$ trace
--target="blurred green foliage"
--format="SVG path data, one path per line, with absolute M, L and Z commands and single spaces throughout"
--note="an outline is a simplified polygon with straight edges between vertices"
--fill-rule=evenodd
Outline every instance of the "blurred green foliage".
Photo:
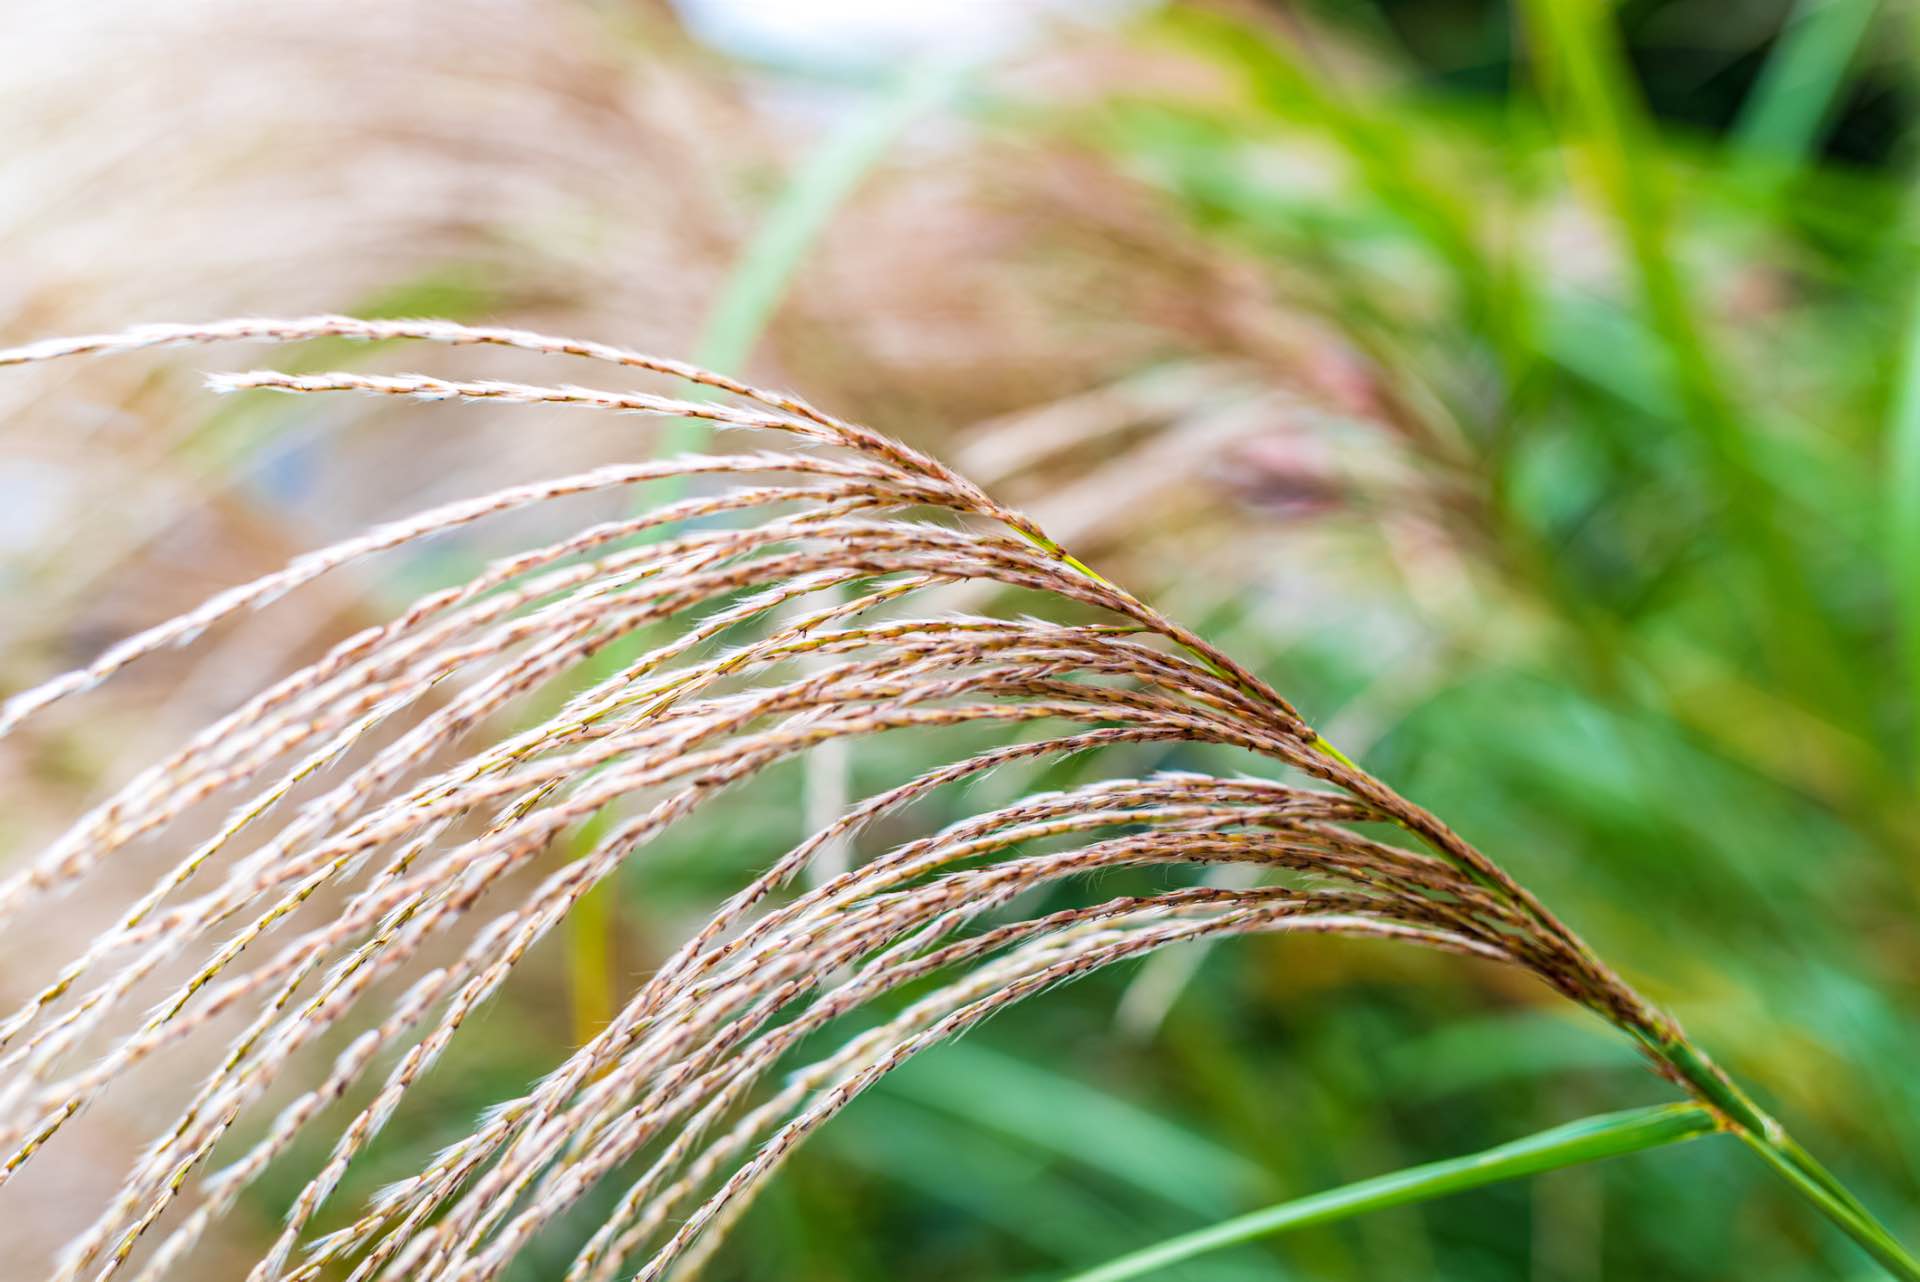
M 1429 394 L 1404 428 L 1428 470 L 1460 488 L 1458 530 L 1505 616 L 1527 619 L 1530 641 L 1513 646 L 1496 618 L 1423 616 L 1424 626 L 1452 626 L 1443 677 L 1406 706 L 1367 760 L 1505 859 L 1797 1115 L 1816 1117 L 1871 1196 L 1914 1225 L 1920 1023 L 1915 1017 L 1914 670 L 1890 607 L 1916 590 L 1914 470 L 1887 467 L 1920 424 L 1893 409 L 1914 249 L 1895 146 L 1870 171 L 1822 161 L 1821 145 L 1856 103 L 1865 42 L 1908 39 L 1896 16 L 1853 3 L 1805 3 L 1764 50 L 1742 105 L 1705 134 L 1653 119 L 1648 88 L 1622 38 L 1648 15 L 1579 0 L 1539 0 L 1477 37 L 1513 53 L 1501 93 L 1464 95 L 1443 75 L 1358 87 L 1268 29 L 1199 8 L 1167 11 L 1154 33 L 1203 52 L 1241 80 L 1240 110 L 1226 115 L 1148 99 L 1112 103 L 1099 135 L 1188 209 L 1193 227 L 1284 263 L 1311 260 L 1312 291 L 1295 293 L 1404 385 Z M 1749 1276 L 1817 1275 L 1848 1258 L 1785 1212 L 1735 1162 L 1715 1192 L 1728 1208 L 1633 1222 L 1634 1194 L 1616 1192 L 1588 1273 L 1710 1277 L 1681 1255 L 1734 1225 L 1746 1244 L 1717 1239 Z M 1481 1080 L 1442 1057 L 1440 1080 L 1472 1083 L 1462 1094 L 1525 1116 L 1573 1082 L 1604 1093 L 1616 1080 L 1566 1040 L 1525 1022 L 1504 1036 L 1481 1020 L 1471 1030 L 1395 1029 L 1483 1067 Z M 1528 232 L 1562 205 L 1598 220 L 1612 263 L 1580 281 Z M 1275 657 L 1284 686 L 1359 689 L 1379 651 L 1363 634 L 1315 640 L 1318 673 Z M 1311 142 L 1339 159 L 1346 181 L 1304 190 L 1268 180 L 1249 159 L 1273 138 Z M 1634 1181 L 1657 1188 L 1656 1166 L 1717 1160 L 1692 1153 L 1638 1160 Z M 1528 1242 L 1510 1233 L 1501 1276 L 1517 1273 Z

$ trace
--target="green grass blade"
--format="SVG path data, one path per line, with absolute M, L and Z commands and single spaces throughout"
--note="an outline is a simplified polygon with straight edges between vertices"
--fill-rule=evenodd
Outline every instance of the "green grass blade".
M 806 256 L 843 203 L 913 121 L 954 94 L 963 83 L 967 65 L 949 60 L 910 65 L 877 101 L 849 121 L 806 160 L 772 208 L 735 267 L 694 351 L 694 363 L 716 370 L 737 373 L 742 369 Z M 610 882 L 592 889 L 568 916 L 567 963 L 576 1037 L 583 1040 L 598 1031 L 614 1012 L 613 886 Z M 711 429 L 696 420 L 679 419 L 665 425 L 656 452 L 663 457 L 701 448 Z M 653 501 L 664 505 L 682 496 L 683 479 L 667 477 L 654 488 Z M 621 650 L 604 652 L 594 675 L 615 671 Z M 713 393 L 697 386 L 686 393 L 695 400 Z M 575 841 L 581 853 L 593 846 Z
M 910 65 L 869 108 L 849 121 L 808 158 L 753 238 L 709 319 L 698 348 L 697 362 L 723 370 L 735 370 L 745 362 L 797 270 L 838 209 L 914 120 L 948 100 L 961 86 L 968 67 L 964 62 L 936 61 Z
M 926 60 L 911 65 L 865 110 L 853 117 L 806 159 L 752 238 L 708 318 L 693 358 L 696 364 L 724 372 L 740 372 L 804 260 L 837 211 L 913 121 L 954 96 L 963 85 L 970 65 L 954 60 Z M 700 447 L 710 428 L 692 420 L 676 420 L 662 438 L 662 454 Z
M 1725 498 L 1727 533 L 1758 572 L 1769 617 L 1754 620 L 1782 684 L 1800 690 L 1805 702 L 1857 721 L 1871 715 L 1855 670 L 1838 651 L 1828 619 L 1778 511 L 1778 496 L 1758 465 L 1750 420 L 1754 407 L 1735 403 L 1730 380 L 1697 307 L 1699 293 L 1678 254 L 1673 215 L 1674 182 L 1628 66 L 1612 6 L 1601 0 L 1527 0 L 1523 6 L 1542 86 L 1565 131 L 1579 143 L 1596 187 L 1615 224 L 1638 288 L 1649 331 L 1659 344 L 1674 397 L 1703 457 Z
M 1431 1163 L 1355 1183 L 1234 1218 L 1145 1248 L 1073 1276 L 1067 1282 L 1119 1282 L 1202 1254 L 1288 1230 L 1327 1223 L 1368 1212 L 1435 1198 L 1496 1182 L 1687 1140 L 1717 1129 L 1713 1113 L 1698 1104 L 1672 1104 L 1588 1117 L 1474 1154 Z
M 1469 314 L 1487 331 L 1510 365 L 1526 360 L 1524 298 L 1504 256 L 1495 252 L 1480 223 L 1481 212 L 1454 172 L 1437 169 L 1424 152 L 1417 108 L 1404 102 L 1372 103 L 1363 95 L 1351 94 L 1288 42 L 1273 39 L 1260 22 L 1203 6 L 1170 6 L 1152 17 L 1147 28 L 1207 54 L 1240 79 L 1251 101 L 1268 122 L 1306 127 L 1330 142 L 1375 199 L 1440 256 L 1453 275 Z M 1235 185 L 1245 177 L 1231 165 L 1218 176 Z
M 1888 567 L 1897 604 L 1901 655 L 1907 687 L 1909 716 L 1914 723 L 1912 759 L 1920 768 L 1920 291 L 1918 289 L 1888 434 L 1885 509 Z
M 1619 45 L 1611 7 L 1593 0 L 1532 0 L 1525 6 L 1544 89 L 1565 131 L 1580 144 L 1596 187 L 1616 225 L 1638 283 L 1649 326 L 1665 350 L 1669 376 L 1682 408 L 1707 446 L 1709 459 L 1720 469 L 1732 500 L 1750 509 L 1764 505 L 1767 496 L 1755 491 L 1744 439 L 1694 307 L 1695 292 L 1682 269 L 1672 241 L 1671 176 L 1662 162 Z
M 1878 0 L 1800 0 L 1763 68 L 1733 127 L 1733 148 L 1739 159 L 1792 169 L 1804 162 L 1818 145 L 1878 6 Z

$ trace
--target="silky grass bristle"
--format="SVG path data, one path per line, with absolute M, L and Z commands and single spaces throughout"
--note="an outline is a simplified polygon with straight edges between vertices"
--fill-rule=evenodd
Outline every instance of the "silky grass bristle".
M 450 504 L 299 558 L 4 703 L 0 736 L 141 660 L 357 560 L 549 499 L 700 476 L 732 484 L 497 560 L 467 582 L 429 594 L 250 699 L 123 786 L 0 884 L 0 922 L 37 908 L 217 797 L 227 815 L 0 1024 L 0 1183 L 16 1178 L 82 1107 L 151 1059 L 232 1019 L 243 1028 L 57 1266 L 58 1279 L 184 1276 L 195 1244 L 246 1188 L 311 1129 L 335 1136 L 250 1282 L 347 1269 L 352 1278 L 489 1280 L 603 1180 L 629 1181 L 566 1275 L 573 1282 L 693 1270 L 798 1143 L 906 1059 L 1046 986 L 1186 940 L 1300 930 L 1410 943 L 1520 967 L 1629 1034 L 1653 1064 L 1739 1133 L 1817 1183 L 1828 1179 L 1660 1013 L 1483 853 L 1343 756 L 1255 674 L 1072 557 L 1029 520 L 917 450 L 804 403 L 671 360 L 518 330 L 326 317 L 155 326 L 0 351 L 0 366 L 168 345 L 345 338 L 495 345 L 679 377 L 735 399 L 729 404 L 574 386 L 353 373 L 213 375 L 215 390 L 495 401 L 671 416 L 782 434 L 825 453 L 754 451 L 611 467 Z M 1041 732 L 957 759 L 856 804 L 735 893 L 565 1062 L 332 1234 L 314 1235 L 314 1217 L 460 1028 L 573 907 L 660 834 L 733 785 L 822 744 L 970 724 Z M 880 817 L 997 768 L 1127 743 L 1219 744 L 1283 764 L 1320 787 L 1186 774 L 1115 780 L 1024 798 L 804 885 L 801 873 Z M 1083 886 L 1116 867 L 1225 864 L 1266 870 L 1265 884 L 1177 888 L 1024 915 L 1037 887 Z M 1080 622 L 902 613 L 915 599 L 968 580 L 1044 593 Z M 202 1171 L 219 1145 L 326 1033 L 360 1030 L 224 1170 Z M 809 1035 L 912 985 L 912 999 L 823 1059 L 766 1081 Z M 541 861 L 558 839 L 606 812 L 612 821 L 579 859 Z M 1872 1251 L 1876 1225 L 1834 1185 L 1849 1227 Z M 532 697 L 570 676 L 585 685 L 543 714 Z M 379 1080 L 344 1122 L 323 1122 L 333 1105 Z M 140 1019 L 127 1011 L 150 981 L 165 993 Z M 1415 846 L 1365 836 L 1366 824 L 1392 826 Z M 370 1014 L 367 994 L 399 983 L 401 993 Z M 507 714 L 535 724 L 489 741 Z

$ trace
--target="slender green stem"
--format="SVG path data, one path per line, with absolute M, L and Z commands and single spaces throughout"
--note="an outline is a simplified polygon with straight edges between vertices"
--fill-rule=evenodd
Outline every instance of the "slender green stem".
M 1769 1166 L 1844 1231 L 1894 1277 L 1906 1282 L 1920 1281 L 1920 1263 L 1869 1214 L 1820 1165 L 1790 1140 L 1783 1146 L 1773 1145 L 1747 1131 L 1740 1131 L 1740 1136 Z
M 1414 1167 L 1270 1207 L 1158 1243 L 1073 1276 L 1067 1282 L 1120 1282 L 1196 1256 L 1289 1230 L 1336 1221 L 1359 1214 L 1451 1194 L 1495 1182 L 1683 1141 L 1714 1131 L 1720 1123 L 1712 1111 L 1698 1104 L 1684 1103 L 1596 1115 L 1480 1152 Z
M 1630 1030 L 1652 1056 L 1664 1062 L 1720 1120 L 1723 1127 L 1736 1133 L 1796 1190 L 1894 1276 L 1906 1282 L 1920 1282 L 1920 1264 L 1868 1208 L 1694 1044 L 1663 1016 L 1651 1027 Z M 1313 747 L 1350 767 L 1351 759 L 1320 735 Z M 1357 1189 L 1368 1189 L 1400 1178 L 1392 1176 L 1322 1196 L 1330 1199 Z M 1436 1196 L 1451 1189 L 1443 1182 L 1427 1186 L 1431 1191 L 1413 1196 Z M 1315 1202 L 1309 1199 L 1259 1214 L 1272 1215 Z M 1412 1175 L 1431 1168 L 1416 1168 L 1400 1175 Z M 1284 1218 L 1281 1227 L 1290 1227 L 1294 1221 Z M 1651 1028 L 1664 1026 L 1666 1032 L 1656 1033 Z
M 1350 769 L 1359 770 L 1358 765 L 1348 755 L 1322 735 L 1317 735 L 1312 746 Z
M 1725 1116 L 1730 1128 L 1781 1177 L 1876 1260 L 1892 1276 L 1906 1282 L 1920 1282 L 1920 1261 L 1836 1178 L 1697 1048 L 1678 1039 L 1655 1047 L 1659 1054 L 1705 1099 Z

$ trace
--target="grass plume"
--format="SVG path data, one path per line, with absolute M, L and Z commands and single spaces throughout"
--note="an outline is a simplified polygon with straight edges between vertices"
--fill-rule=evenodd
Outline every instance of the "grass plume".
M 454 503 L 305 556 L 5 702 L 0 735 L 155 653 L 361 558 L 559 496 L 703 475 L 733 483 L 497 560 L 468 582 L 430 593 L 256 695 L 122 787 L 0 884 L 0 922 L 109 872 L 117 854 L 217 799 L 227 816 L 0 1022 L 0 1182 L 28 1177 L 31 1159 L 86 1104 L 166 1050 L 236 1019 L 243 1027 L 57 1266 L 58 1279 L 176 1275 L 214 1219 L 308 1130 L 333 1139 L 249 1281 L 322 1276 L 488 1280 L 606 1180 L 625 1184 L 566 1272 L 570 1281 L 693 1271 L 795 1147 L 900 1063 L 1047 986 L 1181 942 L 1263 932 L 1323 932 L 1423 946 L 1518 967 L 1631 1036 L 1655 1070 L 1711 1110 L 1898 1276 L 1920 1276 L 1897 1243 L 1684 1035 L 1491 858 L 1343 755 L 1257 674 L 1077 560 L 1031 521 L 921 451 L 787 396 L 641 352 L 507 329 L 327 316 L 133 329 L 0 351 L 0 366 L 166 345 L 336 337 L 497 345 L 685 379 L 733 398 L 728 404 L 593 387 L 351 373 L 213 375 L 215 390 L 491 401 L 698 420 L 783 436 L 790 446 L 609 468 Z M 738 889 L 559 1067 L 327 1235 L 312 1228 L 342 1179 L 467 1020 L 583 898 L 670 828 L 746 779 L 822 744 L 971 725 L 1030 731 L 866 798 Z M 817 855 L 931 793 L 1010 763 L 1145 741 L 1224 745 L 1292 767 L 1306 785 L 1174 773 L 1028 796 L 799 888 Z M 1164 889 L 1027 915 L 1039 887 L 1086 887 L 1117 867 L 1229 864 L 1269 871 L 1265 884 Z M 977 581 L 1045 594 L 1071 622 L 913 610 L 934 588 Z M 492 731 L 619 641 L 638 651 L 511 734 Z M 224 1139 L 280 1085 L 293 1092 L 255 1141 L 218 1171 L 204 1170 Z M 816 1061 L 773 1075 L 810 1036 L 861 1010 L 880 1020 Z M 291 1082 L 299 1057 L 336 1031 L 353 1033 L 317 1083 Z M 585 856 L 555 866 L 542 855 L 603 811 L 613 817 Z M 142 1016 L 130 1009 L 149 980 L 165 990 Z M 1370 824 L 1406 835 L 1406 847 L 1368 834 Z

